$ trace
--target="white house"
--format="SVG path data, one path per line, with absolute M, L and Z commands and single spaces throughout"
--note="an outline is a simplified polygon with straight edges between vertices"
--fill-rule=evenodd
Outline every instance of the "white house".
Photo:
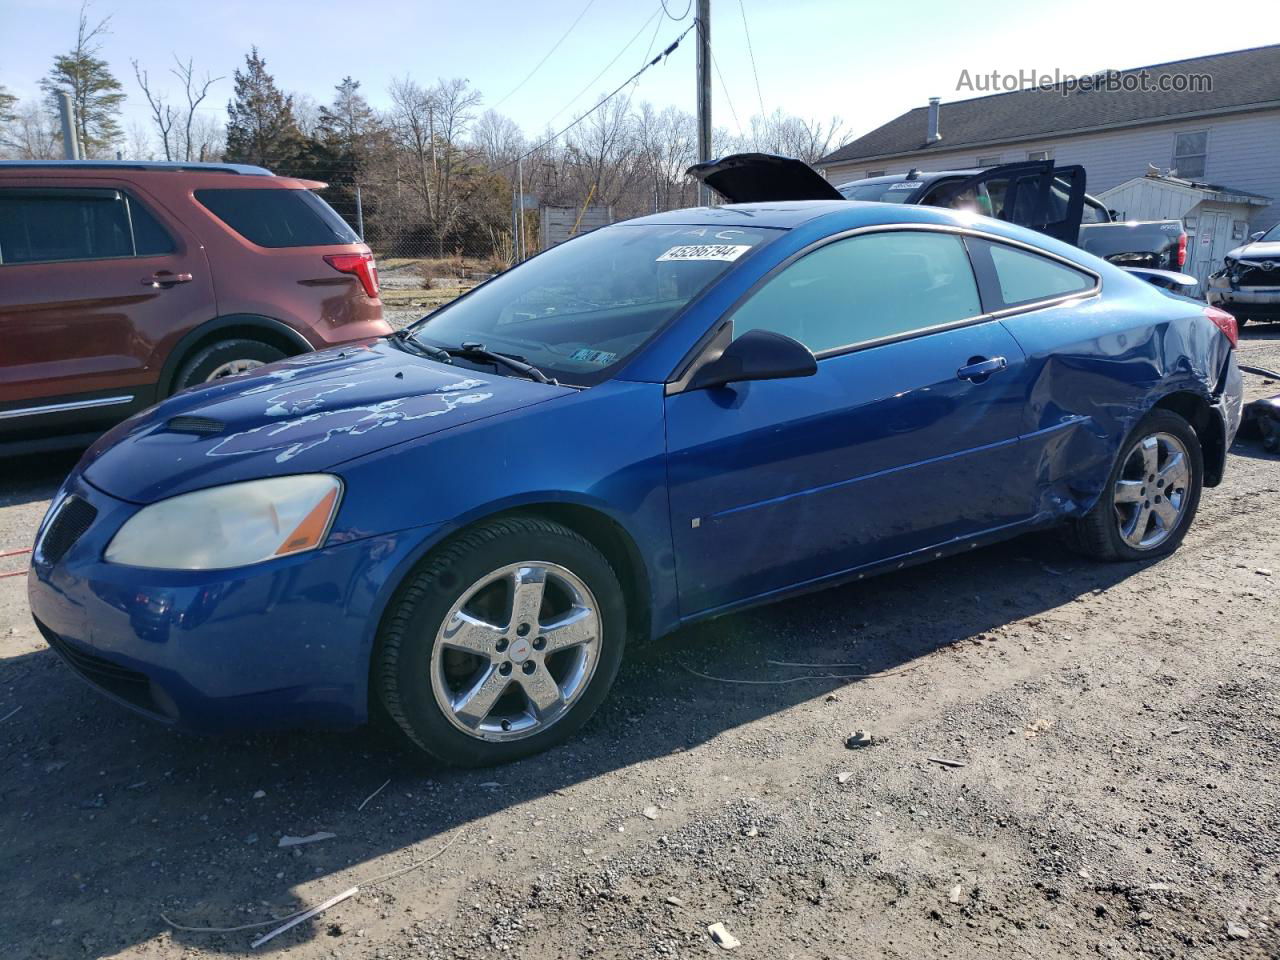
M 961 170 L 1043 158 L 1086 167 L 1089 193 L 1111 197 L 1113 189 L 1144 177 L 1153 167 L 1227 197 L 1254 197 L 1241 205 L 1183 210 L 1188 232 L 1196 235 L 1209 221 L 1217 231 L 1223 214 L 1227 230 L 1244 235 L 1280 222 L 1280 161 L 1280 44 L 1119 71 L 1112 89 L 1031 89 L 945 103 L 935 98 L 926 106 L 913 109 L 823 158 L 817 165 L 834 184 L 870 176 L 919 171 Z M 1146 215 L 1132 190 L 1121 203 L 1131 216 Z M 1197 248 L 1218 248 L 1216 232 L 1206 245 L 1202 234 L 1192 238 Z M 1187 80 L 1196 74 L 1209 80 Z

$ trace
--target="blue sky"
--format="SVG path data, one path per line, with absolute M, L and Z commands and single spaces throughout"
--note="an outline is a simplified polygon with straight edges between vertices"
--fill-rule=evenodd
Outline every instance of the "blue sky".
M 530 133 L 540 132 L 552 118 L 561 126 L 640 67 L 647 49 L 660 50 L 688 25 L 663 16 L 659 0 L 595 0 L 553 56 L 522 87 L 520 83 L 585 8 L 588 0 L 488 0 L 484 3 L 395 0 L 226 0 L 197 4 L 136 0 L 94 0 L 90 16 L 112 15 L 112 31 L 102 49 L 130 96 L 125 122 L 147 116 L 129 61 L 135 57 L 156 77 L 164 74 L 173 54 L 195 57 L 197 69 L 229 76 L 256 42 L 281 86 L 325 101 L 343 74 L 355 76 L 375 106 L 385 106 L 388 81 L 406 74 L 426 83 L 439 76 L 465 76 L 493 103 Z M 945 101 L 974 95 L 955 89 L 961 72 L 1088 71 L 1136 66 L 1280 41 L 1280 3 L 1247 3 L 1249 16 L 1220 16 L 1199 4 L 1182 15 L 1171 6 L 1087 1 L 1072 4 L 1001 0 L 985 3 L 864 4 L 832 0 L 712 0 L 712 48 L 725 84 L 714 77 L 713 110 L 715 124 L 734 132 L 763 107 L 824 119 L 838 113 L 855 136 L 938 94 Z M 0 0 L 0 82 L 22 97 L 34 97 L 53 56 L 73 44 L 79 0 Z M 634 100 L 694 109 L 694 54 L 691 34 L 666 63 L 644 74 Z M 211 109 L 220 114 L 232 89 L 229 78 L 214 87 Z M 744 8 L 761 89 L 755 87 L 743 23 Z M 687 0 L 665 0 L 673 16 L 684 14 Z M 594 84 L 590 83 L 621 50 L 618 60 Z

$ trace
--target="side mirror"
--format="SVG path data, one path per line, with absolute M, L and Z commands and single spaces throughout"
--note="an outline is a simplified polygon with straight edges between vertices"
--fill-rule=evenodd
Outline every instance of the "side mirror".
M 1264 235 L 1265 235 L 1265 231 L 1258 231 L 1250 235 L 1250 240 L 1255 242 L 1261 240 Z
M 689 390 L 722 386 L 730 383 L 757 380 L 767 380 L 811 376 L 817 373 L 816 360 L 812 352 L 800 342 L 782 334 L 762 329 L 753 329 L 732 341 L 719 356 L 703 365 L 694 375 L 689 384 Z

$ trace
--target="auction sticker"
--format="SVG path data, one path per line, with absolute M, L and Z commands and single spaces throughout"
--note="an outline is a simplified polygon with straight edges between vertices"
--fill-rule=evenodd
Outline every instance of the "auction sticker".
M 617 358 L 617 354 L 612 352 L 593 350 L 584 348 L 576 351 L 571 355 L 570 359 L 577 361 L 585 362 L 597 365 L 607 365 L 613 363 Z
M 726 244 L 700 244 L 698 245 L 684 245 L 672 247 L 657 258 L 657 262 L 670 261 L 733 261 L 752 248 L 750 245 Z

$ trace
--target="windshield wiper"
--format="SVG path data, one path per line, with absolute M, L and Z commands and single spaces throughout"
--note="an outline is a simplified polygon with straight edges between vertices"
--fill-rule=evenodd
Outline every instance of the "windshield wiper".
M 447 350 L 424 343 L 416 339 L 408 328 L 403 328 L 392 333 L 392 337 L 400 346 L 420 355 L 445 363 L 452 363 L 452 357 Z
M 524 375 L 540 383 L 558 385 L 555 379 L 547 377 L 540 369 L 521 358 L 489 350 L 480 342 L 466 342 L 457 347 L 441 348 L 448 356 L 474 360 L 486 361 Z

